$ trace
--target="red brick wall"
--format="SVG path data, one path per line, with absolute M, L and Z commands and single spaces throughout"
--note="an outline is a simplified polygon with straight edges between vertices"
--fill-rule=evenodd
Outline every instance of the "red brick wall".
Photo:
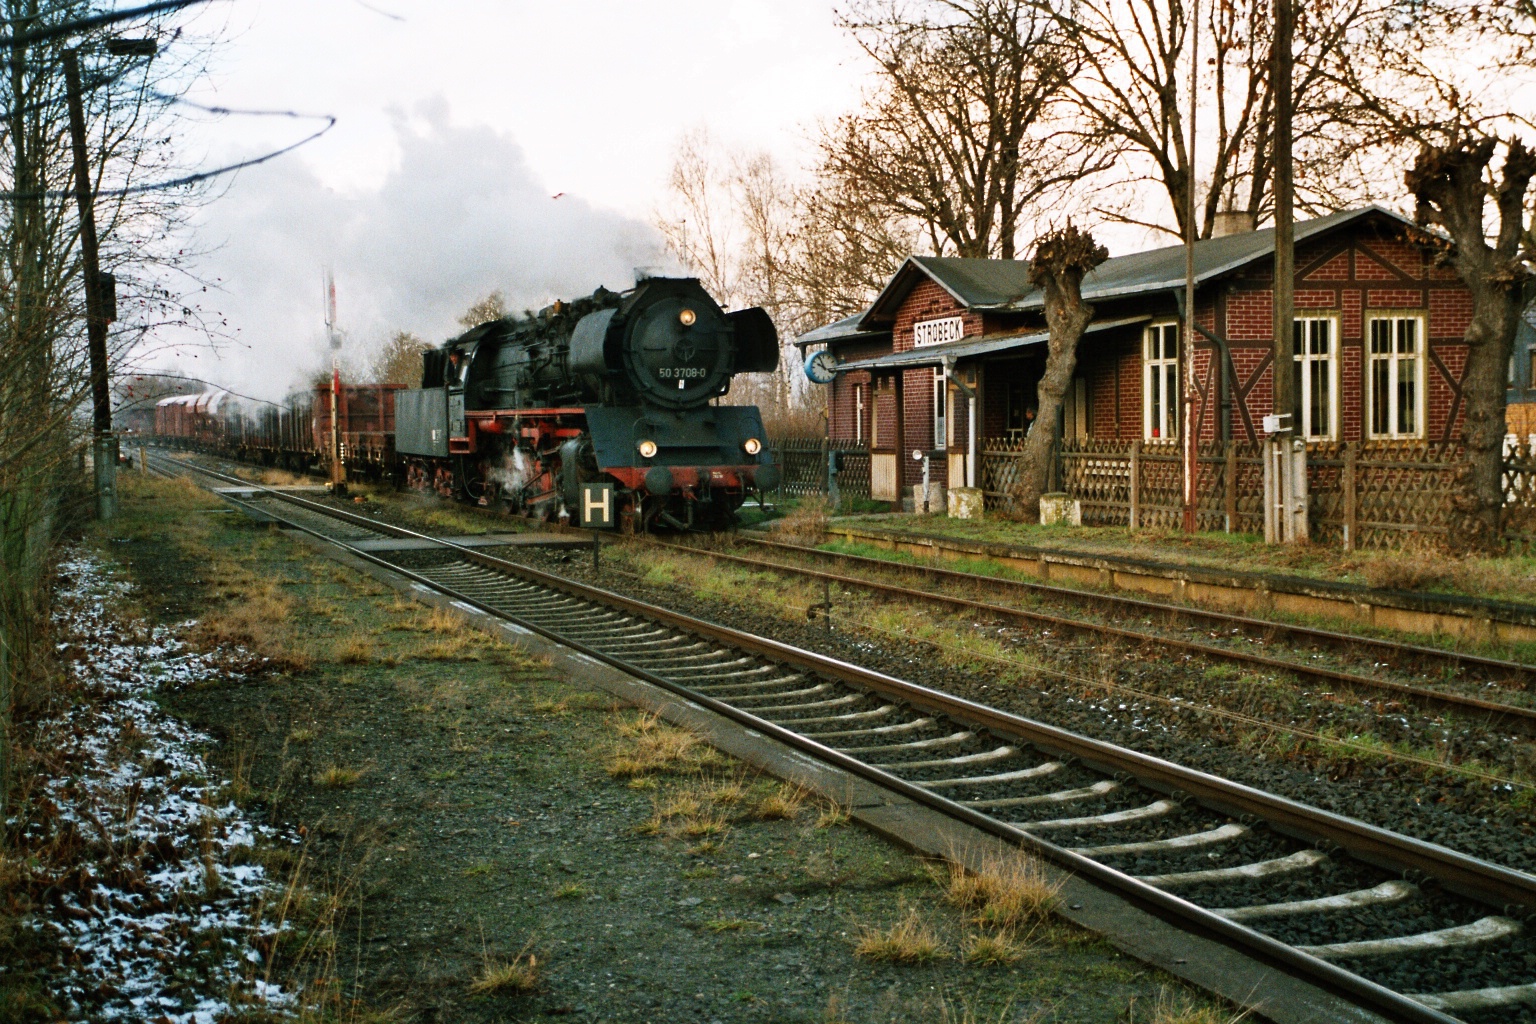
M 983 315 L 965 310 L 949 293 L 933 281 L 924 279 L 911 290 L 898 309 L 893 334 L 894 352 L 907 351 L 913 349 L 913 325 L 916 321 L 937 319 L 958 315 L 963 316 L 966 336 L 976 336 L 984 333 Z
M 1462 414 L 1454 394 L 1464 368 L 1465 352 L 1459 342 L 1470 315 L 1470 295 L 1455 281 L 1430 270 L 1417 248 L 1402 242 L 1369 238 L 1356 240 L 1347 251 L 1332 256 L 1319 248 L 1313 258 L 1324 261 L 1297 283 L 1296 306 L 1299 313 L 1337 313 L 1339 337 L 1337 354 L 1338 418 L 1337 436 L 1344 441 L 1365 438 L 1364 318 L 1374 310 L 1420 310 L 1426 313 L 1431 357 L 1426 368 L 1426 440 L 1441 440 L 1458 436 Z M 1226 301 L 1225 326 L 1235 365 L 1234 401 L 1243 387 L 1253 384 L 1244 403 L 1256 428 L 1271 407 L 1271 370 L 1266 368 L 1256 382 L 1252 376 L 1268 355 L 1272 330 L 1271 293 L 1256 281 L 1270 275 L 1257 272 L 1235 276 Z M 1232 436 L 1246 439 L 1242 416 L 1234 409 Z M 1322 280 L 1337 282 L 1338 288 L 1304 287 Z M 1309 265 L 1299 251 L 1297 266 Z M 1406 278 L 1424 285 L 1415 288 Z

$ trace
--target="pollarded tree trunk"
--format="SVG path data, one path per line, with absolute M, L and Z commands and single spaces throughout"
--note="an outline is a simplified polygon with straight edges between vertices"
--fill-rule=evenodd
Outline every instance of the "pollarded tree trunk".
M 1056 442 L 1062 401 L 1075 369 L 1077 344 L 1093 315 L 1093 308 L 1081 299 L 1082 276 L 1108 258 L 1107 250 L 1095 242 L 1090 233 L 1082 232 L 1069 223 L 1066 227 L 1048 234 L 1039 242 L 1030 266 L 1030 282 L 1044 291 L 1044 308 L 1049 335 L 1046 365 L 1037 393 L 1037 416 L 1029 434 L 1021 460 L 1021 476 L 1011 495 L 1017 513 L 1029 521 L 1038 521 L 1040 498 L 1044 491 Z
M 1500 140 L 1490 137 L 1460 137 L 1443 146 L 1424 146 L 1405 180 L 1418 202 L 1417 221 L 1443 227 L 1452 241 L 1441 259 L 1453 267 L 1472 297 L 1472 314 L 1464 335 L 1469 351 L 1461 389 L 1467 408 L 1462 432 L 1467 455 L 1458 476 L 1457 510 L 1461 514 L 1451 539 L 1458 546 L 1488 549 L 1501 545 L 1504 498 L 1502 480 L 1507 368 L 1521 314 L 1525 282 L 1526 196 L 1536 168 L 1536 157 L 1518 140 L 1508 141 L 1498 181 L 1491 180 L 1490 166 Z M 1485 229 L 1485 204 L 1491 194 L 1496 210 L 1495 238 L 1490 246 Z

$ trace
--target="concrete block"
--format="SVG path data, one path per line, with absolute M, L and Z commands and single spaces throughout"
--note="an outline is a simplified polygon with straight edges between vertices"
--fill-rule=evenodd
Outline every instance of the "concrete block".
M 1081 526 L 1081 506 L 1079 501 L 1064 493 L 1056 492 L 1042 495 L 1040 502 L 1040 521 L 1042 525 L 1061 523 L 1077 526 Z
M 983 517 L 984 507 L 984 493 L 982 488 L 949 488 L 947 496 L 947 510 L 950 517 L 960 519 L 979 519 Z
M 942 485 L 935 483 L 929 484 L 927 512 L 935 514 L 943 512 L 946 508 L 946 488 Z M 924 512 L 924 487 L 920 484 L 913 484 L 912 491 L 913 511 L 920 513 Z

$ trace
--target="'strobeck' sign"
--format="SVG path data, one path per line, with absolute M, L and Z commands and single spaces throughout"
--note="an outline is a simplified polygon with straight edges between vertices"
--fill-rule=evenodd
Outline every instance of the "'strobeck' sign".
M 917 322 L 913 326 L 915 348 L 941 344 L 960 340 L 964 334 L 964 322 L 961 316 Z

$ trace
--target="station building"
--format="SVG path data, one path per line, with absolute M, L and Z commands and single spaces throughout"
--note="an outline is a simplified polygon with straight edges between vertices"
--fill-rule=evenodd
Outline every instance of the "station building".
M 1028 283 L 1028 261 L 911 256 L 866 311 L 799 336 L 801 349 L 824 345 L 838 365 L 829 400 L 830 440 L 871 451 L 871 497 L 891 501 L 921 481 L 922 465 L 912 454 L 927 451 L 934 483 L 977 486 L 979 442 L 1021 441 L 1033 422 L 1047 348 L 1042 293 Z M 1452 442 L 1459 439 L 1470 295 L 1451 269 L 1434 261 L 1444 243 L 1397 213 L 1373 205 L 1296 224 L 1295 332 L 1296 422 L 1309 442 L 1387 441 Z M 1182 422 L 1182 360 L 1193 357 L 1197 388 L 1193 428 L 1200 440 L 1261 441 L 1263 416 L 1271 411 L 1273 230 L 1229 233 L 1195 243 L 1195 315 L 1198 338 L 1192 353 L 1181 353 L 1185 250 L 1181 245 L 1112 258 L 1085 276 L 1082 294 L 1096 312 L 1079 345 L 1076 373 L 1066 395 L 1062 427 L 1065 444 L 1095 440 L 1175 444 L 1190 426 Z M 1518 344 L 1520 370 L 1531 360 L 1529 330 Z

